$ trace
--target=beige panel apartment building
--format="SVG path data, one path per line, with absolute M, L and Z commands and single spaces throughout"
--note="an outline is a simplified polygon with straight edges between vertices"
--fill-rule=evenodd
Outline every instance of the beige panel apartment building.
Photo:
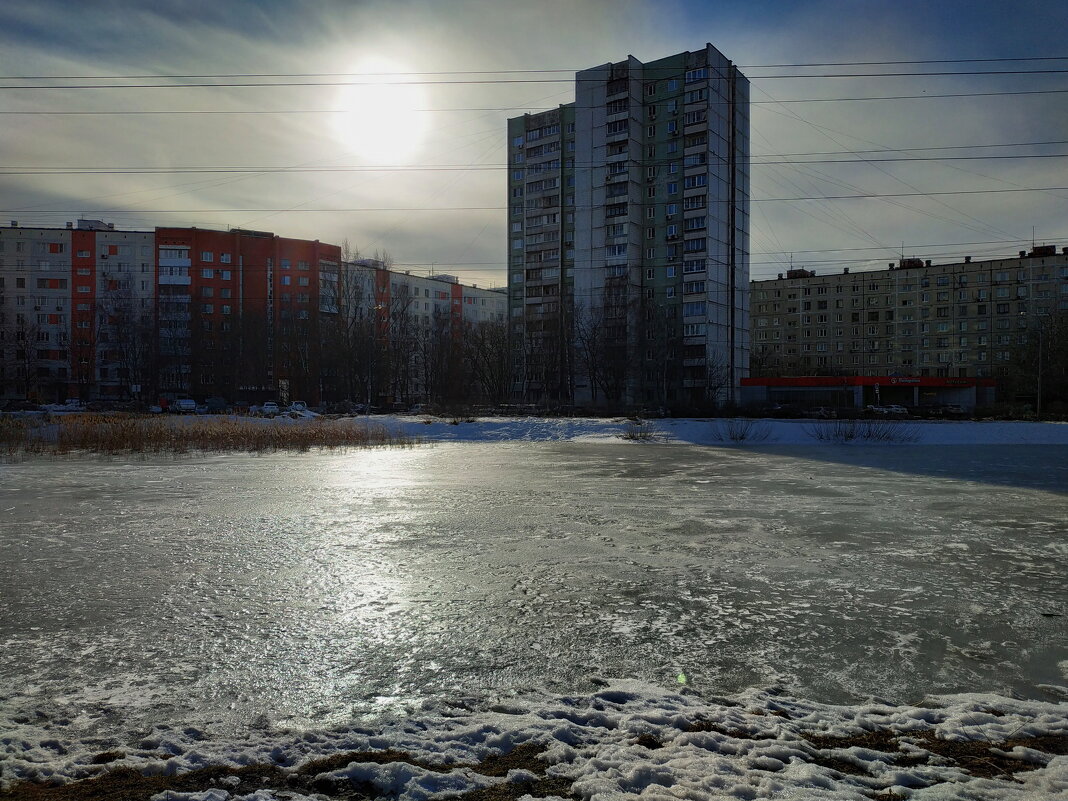
M 993 378 L 1007 373 L 1016 347 L 1027 343 L 1027 337 L 1057 312 L 1068 312 L 1068 248 L 1044 245 L 1010 258 L 935 264 L 929 260 L 903 259 L 883 270 L 820 274 L 807 270 L 792 270 L 776 279 L 751 282 L 752 377 L 829 376 L 924 376 L 954 378 Z

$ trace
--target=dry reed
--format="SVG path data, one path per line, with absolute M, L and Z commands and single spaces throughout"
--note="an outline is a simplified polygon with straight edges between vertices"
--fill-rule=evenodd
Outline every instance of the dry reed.
M 380 447 L 410 447 L 416 440 L 391 431 L 382 425 L 371 425 L 351 420 L 328 420 L 316 419 L 288 422 L 225 418 L 148 417 L 132 415 L 86 415 L 67 415 L 53 420 L 0 418 L 0 455 L 12 458 L 33 454 L 58 455 L 85 452 L 98 454 L 220 452 L 258 453 Z

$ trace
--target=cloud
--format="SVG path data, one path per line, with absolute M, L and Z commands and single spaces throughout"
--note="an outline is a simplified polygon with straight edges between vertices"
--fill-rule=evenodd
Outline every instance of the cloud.
M 0 70 L 6 75 L 65 75 L 271 73 L 345 73 L 367 58 L 384 58 L 422 73 L 486 71 L 486 75 L 424 75 L 427 132 L 418 165 L 475 165 L 471 170 L 205 175 L 0 176 L 0 212 L 23 218 L 25 224 L 61 224 L 81 211 L 117 210 L 109 218 L 126 225 L 179 224 L 252 225 L 295 236 L 388 249 L 400 263 L 442 265 L 472 281 L 504 280 L 506 118 L 573 100 L 572 70 L 633 56 L 647 61 L 710 42 L 742 65 L 1034 56 L 1036 22 L 1047 31 L 1068 20 L 1068 10 L 1026 1 L 1008 15 L 994 3 L 773 2 L 721 3 L 637 0 L 508 4 L 498 0 L 322 2 L 101 2 L 83 6 L 45 0 L 0 10 Z M 764 79 L 791 69 L 746 67 L 753 80 L 752 150 L 760 163 L 770 154 L 840 151 L 861 164 L 753 164 L 753 276 L 772 275 L 800 251 L 878 247 L 882 252 L 847 251 L 812 254 L 813 262 L 838 265 L 853 253 L 881 265 L 908 242 L 932 246 L 918 256 L 953 250 L 940 244 L 1023 238 L 1035 226 L 1039 239 L 1065 240 L 1064 193 L 1015 193 L 887 200 L 768 202 L 767 198 L 1068 185 L 1068 161 L 1062 159 L 892 163 L 852 151 L 1051 140 L 1068 127 L 1068 109 L 1057 94 L 815 103 L 776 102 L 811 98 L 1011 91 L 1059 87 L 1060 76 L 996 76 Z M 4 116 L 0 163 L 6 166 L 206 166 L 321 167 L 366 165 L 324 113 L 215 114 Z M 338 108 L 338 86 L 296 86 L 89 90 L 8 90 L 0 92 L 0 111 L 318 111 Z M 912 155 L 1065 153 L 1063 146 L 917 153 Z M 393 208 L 420 209 L 438 206 L 494 208 L 468 212 L 384 211 L 324 213 L 308 209 Z M 310 85 L 344 78 L 294 78 Z M 186 209 L 189 215 L 151 213 L 162 209 Z M 564 70 L 535 75 L 512 70 Z

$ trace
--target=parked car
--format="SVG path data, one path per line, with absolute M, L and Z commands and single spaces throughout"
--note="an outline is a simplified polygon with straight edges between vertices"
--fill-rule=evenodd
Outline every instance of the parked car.
M 205 404 L 208 413 L 217 414 L 225 413 L 228 409 L 228 405 L 224 397 L 215 396 L 206 399 Z
M 890 417 L 907 417 L 909 413 L 906 407 L 896 404 L 889 404 L 880 406 L 870 405 L 866 406 L 866 412 L 872 415 Z
M 949 404 L 943 407 L 943 413 L 948 416 L 960 417 L 967 416 L 968 412 L 961 406 L 956 404 Z
M 260 408 L 260 413 L 264 415 L 274 416 L 280 413 L 280 408 L 277 402 L 271 401 L 266 401 Z
M 836 418 L 838 416 L 835 409 L 828 407 L 821 406 L 804 412 L 804 416 L 809 418 L 826 419 Z
M 197 405 L 195 400 L 188 398 L 181 398 L 175 400 L 170 406 L 170 410 L 176 413 L 197 413 Z
M 308 410 L 307 404 L 302 401 L 292 401 L 288 409 L 289 411 L 300 412 L 304 412 Z

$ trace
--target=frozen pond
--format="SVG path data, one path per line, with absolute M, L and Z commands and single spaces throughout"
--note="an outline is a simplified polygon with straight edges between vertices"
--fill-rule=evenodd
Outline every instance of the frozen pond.
M 659 445 L 452 443 L 406 450 L 273 456 L 217 456 L 177 459 L 36 461 L 0 468 L 0 721 L 61 717 L 83 732 L 105 733 L 169 719 L 236 731 L 264 716 L 278 724 L 324 725 L 434 697 L 479 698 L 537 689 L 558 693 L 588 691 L 599 677 L 635 677 L 668 686 L 683 672 L 698 690 L 719 694 L 770 683 L 819 701 L 851 702 L 870 696 L 911 703 L 932 692 L 993 691 L 1054 700 L 1068 680 L 1068 536 L 1068 446 L 715 448 Z

